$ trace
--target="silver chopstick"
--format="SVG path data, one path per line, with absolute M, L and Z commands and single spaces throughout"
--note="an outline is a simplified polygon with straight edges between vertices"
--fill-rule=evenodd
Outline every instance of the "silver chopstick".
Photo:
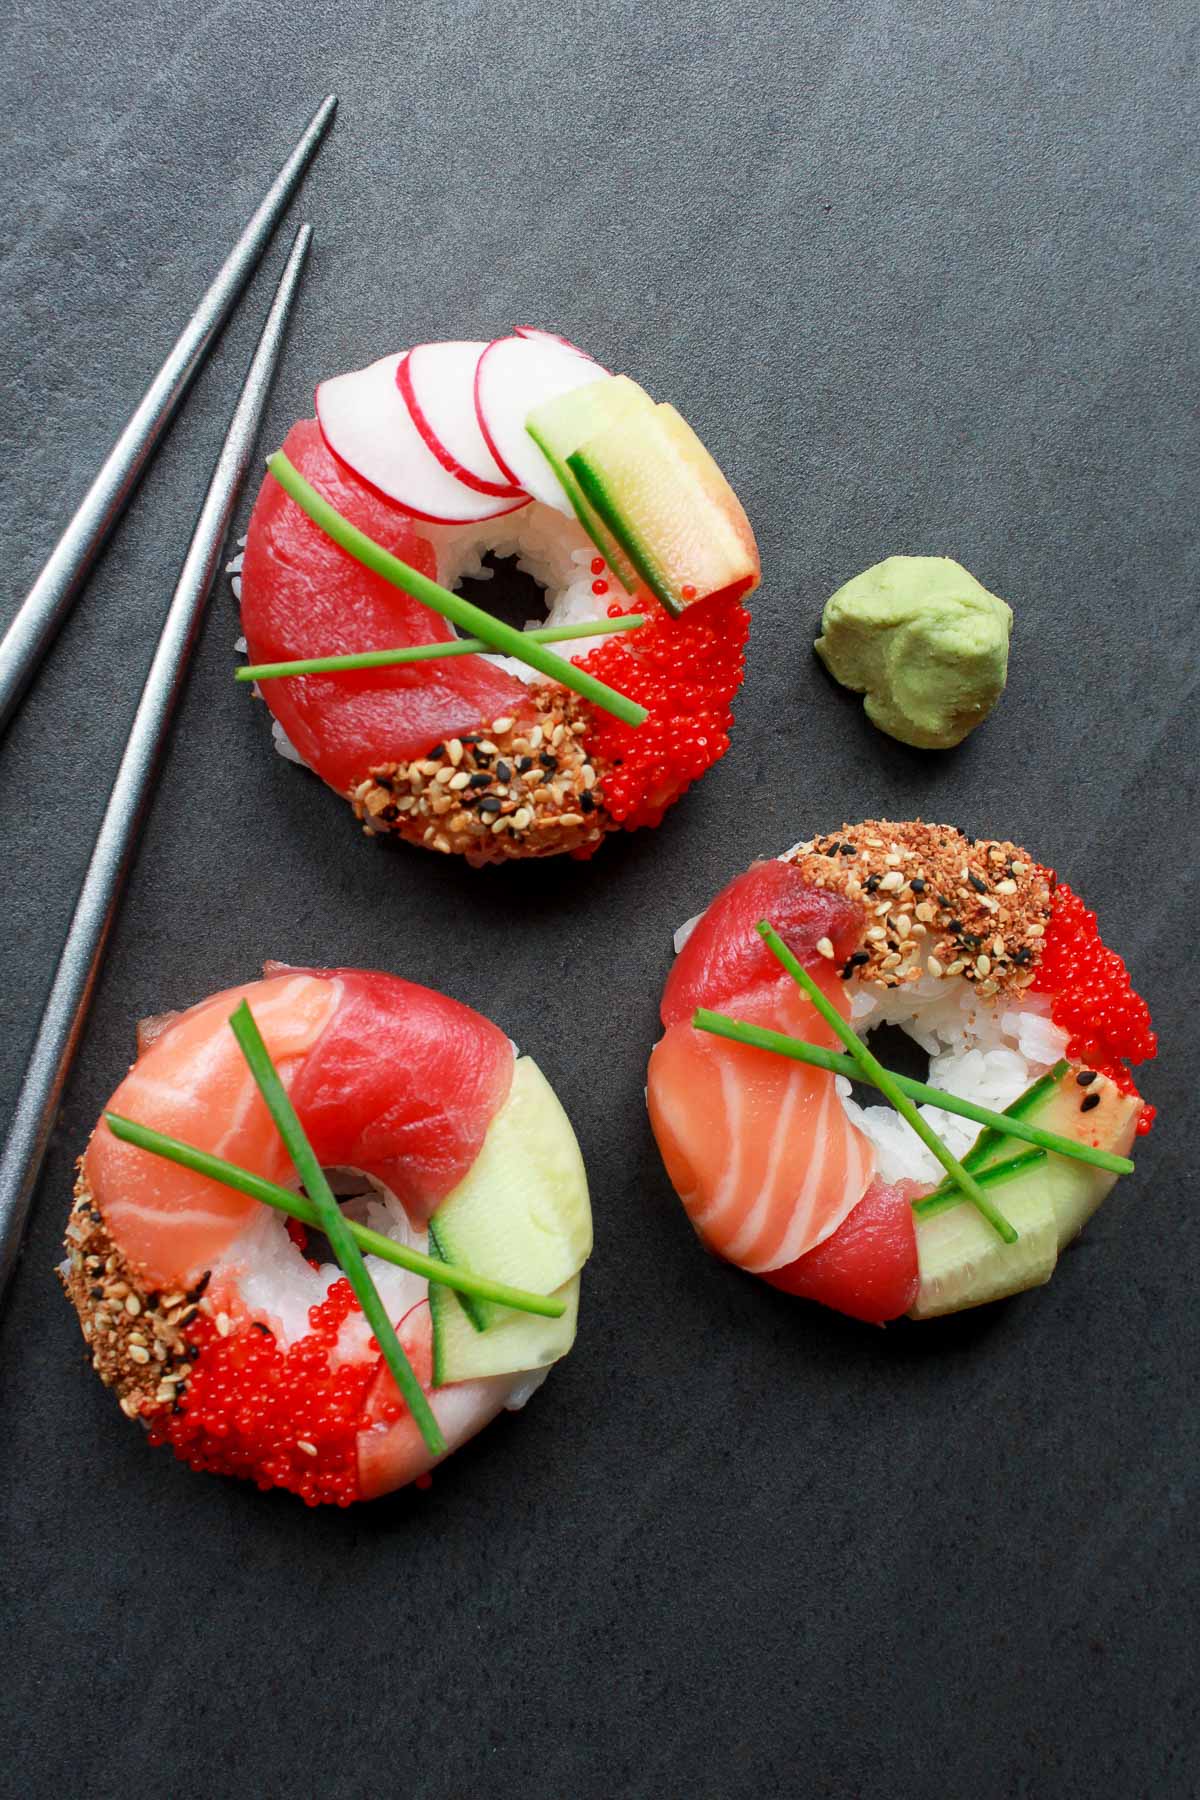
M 117 441 L 0 642 L 0 733 L 4 730 L 53 639 L 73 605 L 90 568 L 133 493 L 155 449 L 219 331 L 246 284 L 337 110 L 336 95 L 326 97 L 259 205 Z
M 311 227 L 305 224 L 297 234 L 249 369 L 179 576 L 87 870 L 20 1091 L 0 1166 L 0 1297 L 15 1267 L 33 1194 L 124 882 L 130 869 L 170 723 L 250 460 L 311 239 Z

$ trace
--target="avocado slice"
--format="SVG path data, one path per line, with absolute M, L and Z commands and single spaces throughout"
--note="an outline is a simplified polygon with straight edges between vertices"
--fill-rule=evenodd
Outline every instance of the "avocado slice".
M 1044 1283 L 1053 1271 L 1057 1257 L 1109 1193 L 1117 1177 L 1110 1172 L 1051 1152 L 1042 1164 L 1004 1184 L 998 1203 L 1019 1234 L 1017 1244 L 1006 1246 L 967 1202 L 923 1219 L 918 1206 L 915 1213 L 920 1286 L 910 1317 L 926 1318 L 971 1307 Z M 1055 1132 L 1126 1156 L 1131 1148 L 1142 1103 L 1136 1095 L 1123 1095 L 1108 1077 L 1063 1063 L 1026 1090 L 1006 1111 Z M 1025 1146 L 986 1127 L 962 1161 L 976 1174 L 995 1171 Z M 1092 1075 L 1086 1083 L 1078 1082 L 1080 1073 Z
M 443 1201 L 430 1223 L 430 1253 L 498 1280 L 544 1295 L 564 1291 L 592 1251 L 592 1226 L 586 1174 L 573 1129 L 554 1091 L 531 1058 L 518 1058 L 509 1095 L 490 1124 L 478 1157 L 463 1181 Z M 439 1382 L 468 1379 L 467 1373 L 497 1373 L 545 1364 L 549 1345 L 562 1343 L 554 1355 L 564 1354 L 573 1336 L 573 1304 L 561 1320 L 548 1320 L 432 1285 L 429 1290 Z M 467 1357 L 462 1327 L 479 1339 L 479 1347 Z M 529 1353 L 530 1362 L 510 1361 L 511 1356 Z M 497 1332 L 492 1352 L 482 1347 Z
M 567 458 L 586 440 L 614 424 L 634 432 L 639 416 L 651 417 L 655 403 L 645 391 L 627 376 L 620 375 L 573 389 L 534 408 L 526 422 L 526 430 L 546 458 L 583 527 L 627 592 L 633 594 L 638 586 L 638 575 L 619 543 L 585 497 Z
M 585 499 L 621 546 L 641 578 L 669 612 L 678 617 L 687 605 L 722 592 L 745 593 L 757 585 L 761 569 L 752 530 L 734 492 L 700 439 L 672 407 L 659 404 L 650 417 L 638 412 L 635 432 L 621 419 L 597 432 L 565 459 Z

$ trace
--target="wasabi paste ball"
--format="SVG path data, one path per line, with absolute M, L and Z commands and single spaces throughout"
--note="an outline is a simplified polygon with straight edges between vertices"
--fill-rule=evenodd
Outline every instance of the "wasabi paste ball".
M 949 748 L 961 742 L 989 713 L 1004 690 L 1013 613 L 1006 603 L 985 589 L 963 566 L 949 558 L 896 555 L 883 560 L 843 585 L 827 602 L 815 650 L 838 683 L 865 695 L 864 710 L 878 728 L 903 743 L 922 748 Z

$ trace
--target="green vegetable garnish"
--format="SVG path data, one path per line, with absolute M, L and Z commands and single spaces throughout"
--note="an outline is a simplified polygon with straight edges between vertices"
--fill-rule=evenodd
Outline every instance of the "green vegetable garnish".
M 246 1000 L 242 1001 L 229 1019 L 230 1026 L 281 1137 L 314 1206 L 320 1224 L 352 1288 L 380 1348 L 384 1360 L 432 1456 L 442 1456 L 448 1448 L 426 1396 L 395 1331 L 348 1224 L 339 1207 L 278 1074 Z
M 365 567 L 498 651 L 510 655 L 578 694 L 630 726 L 639 727 L 648 717 L 647 709 L 531 639 L 530 634 L 503 623 L 470 602 L 437 584 L 393 555 L 349 522 L 302 477 L 288 458 L 281 450 L 268 458 L 267 469 L 307 516 L 347 553 Z
M 108 1112 L 103 1116 L 114 1136 L 239 1191 L 316 1229 L 323 1228 L 316 1208 L 308 1199 L 227 1161 L 156 1130 Z M 557 1319 L 565 1312 L 565 1302 L 488 1279 L 462 1267 L 407 1247 L 368 1227 L 346 1220 L 346 1226 L 362 1251 L 456 1291 L 515 1310 Z
M 863 1077 L 877 1087 L 893 1105 L 983 1217 L 1007 1244 L 1017 1242 L 1018 1233 L 919 1113 L 892 1075 L 887 1071 L 831 1003 L 821 989 L 780 938 L 766 919 L 758 922 L 756 929 L 772 953 L 797 983 L 829 1026 L 846 1046 Z
M 261 681 L 314 673 L 337 672 L 431 661 L 490 651 L 492 646 L 479 638 L 467 638 L 428 644 L 238 667 L 234 679 L 243 682 Z M 522 638 L 545 644 L 623 632 L 639 628 L 647 622 L 643 614 L 631 614 L 573 625 L 536 628 L 522 633 Z
M 1014 1137 L 1053 1152 L 1120 1174 L 1130 1173 L 1134 1165 L 1129 1159 L 1056 1134 L 1007 1114 L 997 1113 L 911 1078 L 890 1071 L 889 1078 L 907 1097 L 922 1104 L 930 1104 L 994 1129 L 998 1135 Z M 754 1047 L 766 1049 L 831 1072 L 879 1086 L 853 1058 L 784 1034 L 702 1008 L 693 1015 L 694 1027 Z

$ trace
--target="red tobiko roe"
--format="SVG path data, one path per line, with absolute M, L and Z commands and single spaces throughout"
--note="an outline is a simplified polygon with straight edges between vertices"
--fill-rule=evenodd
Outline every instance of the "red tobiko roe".
M 733 700 L 741 683 L 750 618 L 740 599 L 727 594 L 696 602 L 677 620 L 648 596 L 639 595 L 634 604 L 609 606 L 610 618 L 635 610 L 648 616 L 646 626 L 608 638 L 585 656 L 571 660 L 649 710 L 649 716 L 640 727 L 630 727 L 596 707 L 585 743 L 590 755 L 607 765 L 604 781 L 605 805 L 612 817 L 627 830 L 659 824 L 667 807 L 728 750 Z
M 1110 1077 L 1122 1092 L 1135 1095 L 1138 1090 L 1127 1065 L 1153 1059 L 1158 1049 L 1147 1003 L 1136 993 L 1122 958 L 1102 942 L 1095 917 L 1069 885 L 1047 871 L 1052 883 L 1051 914 L 1032 991 L 1050 994 L 1052 1021 L 1068 1034 L 1067 1056 Z M 1147 1103 L 1139 1116 L 1138 1133 L 1145 1136 L 1153 1124 L 1157 1109 Z
M 169 1443 L 178 1458 L 194 1470 L 253 1479 L 262 1490 L 282 1486 L 313 1506 L 326 1502 L 345 1507 L 360 1497 L 357 1455 L 357 1435 L 370 1421 L 363 1409 L 380 1367 L 378 1359 L 331 1367 L 330 1358 L 346 1316 L 361 1309 L 346 1278 L 332 1283 L 323 1302 L 309 1309 L 310 1333 L 284 1350 L 265 1326 L 247 1323 L 222 1336 L 214 1319 L 200 1315 L 186 1333 L 195 1359 L 187 1386 L 174 1409 L 152 1416 L 148 1432 L 151 1444 Z M 381 1415 L 392 1421 L 404 1412 L 399 1400 Z

